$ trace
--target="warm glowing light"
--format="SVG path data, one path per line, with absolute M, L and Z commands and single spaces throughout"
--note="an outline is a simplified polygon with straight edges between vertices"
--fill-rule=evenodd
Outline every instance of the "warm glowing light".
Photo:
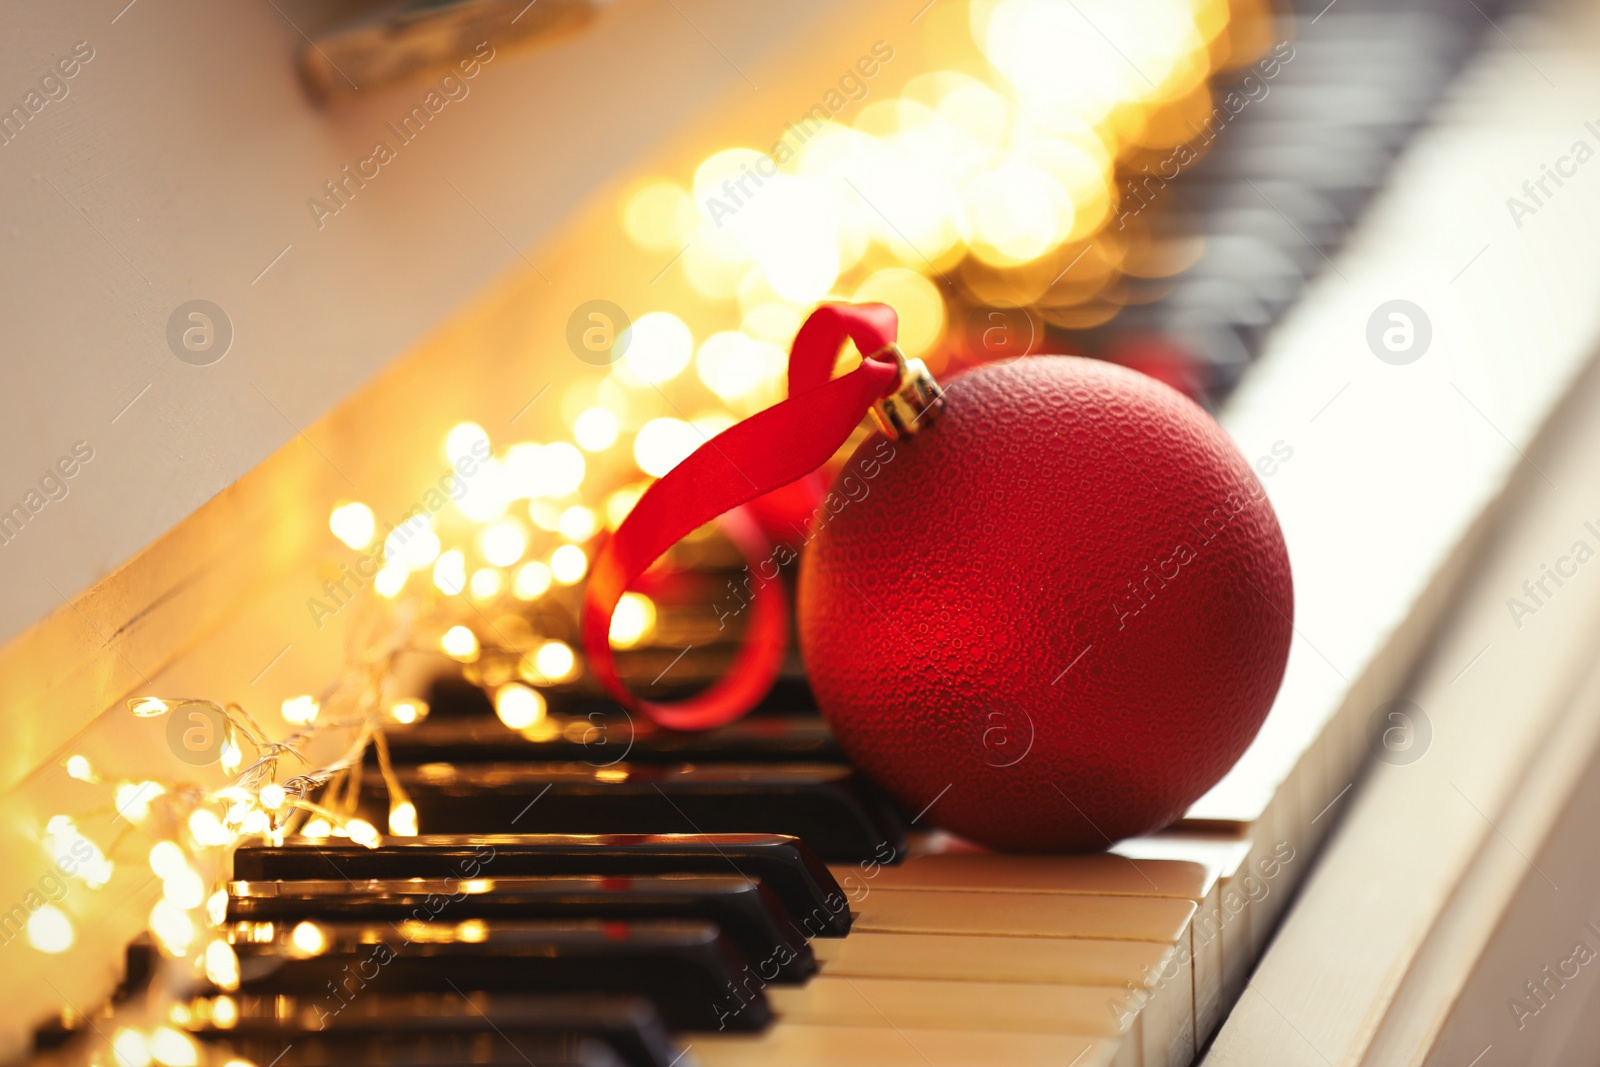
M 527 686 L 516 683 L 508 683 L 497 690 L 495 697 L 495 708 L 498 718 L 509 728 L 516 730 L 526 729 L 542 719 L 546 712 L 546 702 L 541 693 Z
M 290 944 L 292 952 L 303 957 L 310 957 L 322 953 L 327 945 L 326 937 L 321 927 L 310 921 L 302 921 L 293 928 L 290 935 Z
M 186 955 L 196 935 L 195 923 L 187 912 L 163 898 L 152 908 L 148 924 L 151 932 L 168 955 L 181 956 Z
M 234 998 L 224 995 L 211 998 L 209 1009 L 211 1021 L 219 1028 L 224 1029 L 232 1028 L 238 1021 L 238 1008 Z M 241 1061 L 230 1061 L 228 1066 Z
M 499 567 L 510 567 L 521 559 L 526 550 L 528 541 L 526 533 L 520 523 L 508 520 L 496 523 L 483 530 L 478 539 L 479 550 L 487 561 Z
M 130 711 L 136 716 L 143 717 L 154 717 L 164 714 L 169 710 L 169 706 L 165 701 L 152 697 L 139 699 L 131 705 Z
M 588 452 L 601 452 L 608 448 L 616 441 L 619 431 L 617 419 L 607 408 L 589 408 L 578 415 L 573 425 L 574 439 L 579 447 Z
M 504 587 L 504 573 L 497 568 L 481 568 L 474 572 L 469 583 L 469 590 L 473 599 L 479 601 L 489 601 L 498 596 Z
M 259 792 L 259 800 L 263 808 L 274 811 L 281 809 L 287 799 L 287 792 L 282 785 L 275 783 L 270 783 L 262 786 Z
M 474 422 L 464 421 L 456 425 L 447 433 L 444 445 L 445 458 L 453 465 L 464 457 L 469 457 L 480 460 L 490 452 L 490 439 L 484 428 Z
M 541 459 L 544 467 L 543 476 L 543 496 L 560 497 L 576 492 L 583 481 L 586 471 L 586 462 L 581 451 L 572 444 L 565 442 L 554 442 L 543 449 Z
M 387 599 L 392 599 L 400 594 L 405 584 L 409 573 L 405 566 L 385 565 L 379 570 L 374 579 L 374 587 L 378 594 Z
M 469 662 L 477 657 L 479 650 L 479 643 L 474 633 L 466 627 L 458 624 L 448 629 L 440 639 L 441 649 L 449 656 L 463 662 Z
M 641 471 L 656 477 L 664 475 L 694 451 L 702 442 L 701 435 L 688 423 L 678 418 L 665 417 L 650 420 L 637 433 L 634 443 L 634 458 Z
M 781 379 L 787 363 L 786 353 L 776 345 L 757 340 L 737 331 L 725 331 L 711 335 L 702 343 L 696 358 L 697 373 L 701 381 L 722 399 L 731 401 L 748 395 Z
M 220 926 L 225 922 L 227 916 L 229 897 L 227 889 L 218 889 L 206 900 L 206 909 L 207 917 L 213 925 Z
M 372 542 L 376 531 L 376 520 L 372 509 L 364 503 L 348 502 L 335 507 L 330 514 L 329 525 L 334 535 L 349 547 L 356 550 L 366 549 Z
M 232 947 L 225 940 L 217 939 L 210 942 L 206 947 L 204 959 L 206 975 L 210 981 L 221 989 L 230 991 L 238 988 L 240 977 L 239 961 Z
M 398 723 L 410 725 L 420 721 L 428 715 L 428 705 L 423 701 L 415 699 L 395 702 L 390 709 L 391 717 Z
M 94 775 L 91 765 L 87 758 L 81 755 L 75 754 L 68 758 L 65 764 L 66 771 L 70 777 L 82 781 L 94 781 Z
M 466 582 L 465 557 L 461 550 L 453 549 L 441 554 L 435 562 L 432 574 L 434 585 L 447 596 L 458 596 L 465 590 Z
M 409 801 L 402 801 L 392 805 L 388 819 L 389 833 L 396 836 L 413 837 L 418 835 L 418 817 L 415 805 Z
M 50 954 L 59 954 L 71 948 L 75 939 L 73 925 L 65 913 L 54 905 L 45 903 L 30 915 L 26 924 L 26 933 L 29 944 L 38 951 Z
M 535 653 L 534 664 L 539 674 L 553 682 L 566 680 L 574 674 L 576 669 L 576 658 L 570 646 L 560 640 L 550 640 L 541 644 Z
M 576 545 L 562 545 L 553 552 L 550 561 L 551 574 L 556 582 L 563 585 L 573 585 L 582 579 L 587 570 L 588 562 L 583 549 Z
M 661 384 L 677 376 L 688 364 L 693 352 L 693 337 L 687 325 L 671 312 L 660 311 L 646 314 L 634 321 L 619 343 L 624 346 L 624 355 L 617 365 L 626 375 L 644 384 Z
M 520 442 L 512 445 L 507 449 L 501 464 L 508 492 L 516 499 L 539 497 L 543 492 L 545 484 L 543 445 L 531 442 Z
M 179 908 L 189 910 L 199 907 L 206 899 L 206 886 L 198 873 L 185 866 L 164 879 L 164 898 Z
M 328 838 L 332 832 L 332 826 L 326 818 L 320 816 L 316 816 L 307 820 L 303 826 L 300 833 L 304 838 L 320 840 Z
M 189 869 L 188 860 L 181 847 L 175 841 L 161 840 L 151 847 L 149 854 L 149 864 L 153 872 L 165 881 Z
M 543 595 L 549 588 L 552 582 L 552 575 L 549 566 L 542 562 L 534 561 L 521 566 L 516 573 L 513 585 L 513 595 L 518 599 L 526 601 L 534 600 Z
M 243 760 L 243 751 L 230 737 L 224 741 L 219 757 L 219 764 L 224 773 L 231 774 L 239 769 Z
M 344 828 L 351 840 L 366 847 L 376 848 L 380 841 L 380 835 L 372 824 L 363 819 L 349 819 L 345 824 Z
M 625 592 L 619 601 L 612 616 L 609 633 L 611 645 L 615 648 L 632 648 L 647 636 L 654 628 L 656 613 L 655 605 L 647 596 L 634 592 Z
M 598 524 L 595 514 L 591 509 L 580 505 L 575 505 L 566 509 L 561 515 L 558 528 L 561 535 L 574 542 L 588 541 L 597 532 Z
M 625 231 L 633 241 L 647 250 L 677 253 L 688 240 L 700 218 L 693 199 L 686 188 L 667 180 L 656 180 L 643 185 L 624 201 L 622 219 Z
M 894 307 L 899 315 L 898 345 L 907 357 L 920 357 L 929 351 L 944 333 L 946 318 L 944 302 L 936 286 L 925 276 L 913 270 L 897 267 L 878 271 L 863 281 L 852 298 L 854 302 L 882 302 Z
M 469 919 L 457 924 L 454 933 L 457 940 L 469 943 L 480 943 L 486 940 L 488 935 L 488 926 L 482 919 Z
M 148 816 L 150 804 L 155 798 L 164 792 L 164 788 L 156 782 L 145 781 L 137 783 L 122 783 L 118 785 L 115 795 L 115 806 L 119 814 L 133 823 L 138 823 Z
M 398 566 L 410 571 L 420 570 L 431 565 L 441 550 L 440 540 L 427 521 L 419 516 L 402 523 L 389 533 L 384 542 L 384 556 L 385 566 Z
M 143 1034 L 131 1028 L 121 1028 L 114 1033 L 111 1042 L 111 1048 L 116 1060 L 118 1067 L 147 1067 L 151 1062 L 151 1054 L 148 1042 Z
M 188 822 L 189 832 L 199 844 L 205 846 L 221 846 L 230 842 L 233 836 L 212 811 L 201 808 L 191 813 Z
M 194 1067 L 198 1062 L 198 1051 L 193 1039 L 173 1028 L 162 1026 L 152 1032 L 149 1043 L 150 1052 L 154 1059 L 165 1067 Z
M 300 695 L 283 701 L 281 705 L 281 714 L 285 721 L 294 725 L 305 725 L 316 721 L 320 708 L 318 703 L 311 695 Z

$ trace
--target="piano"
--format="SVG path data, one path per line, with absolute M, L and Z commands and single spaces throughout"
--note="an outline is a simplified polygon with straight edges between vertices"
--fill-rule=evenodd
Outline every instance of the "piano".
M 1226 6 L 1237 54 L 1276 58 L 1272 69 L 1217 60 L 1213 90 L 1249 101 L 1208 133 L 1204 157 L 1168 182 L 1121 173 L 1125 269 L 1116 286 L 1008 302 L 1004 271 L 965 270 L 936 333 L 976 351 L 1000 324 L 1004 359 L 1022 334 L 1146 369 L 1205 400 L 1254 464 L 1291 546 L 1298 610 L 1288 673 L 1270 718 L 1239 764 L 1174 826 L 1084 855 L 995 855 L 940 830 L 937 810 L 903 811 L 847 762 L 815 708 L 797 655 L 751 716 L 706 734 L 674 734 L 627 715 L 584 677 L 572 617 L 586 556 L 520 574 L 524 545 L 479 589 L 439 551 L 403 581 L 438 586 L 464 628 L 396 644 L 370 522 L 414 515 L 446 467 L 482 437 L 511 471 L 516 443 L 557 441 L 583 411 L 622 409 L 604 435 L 675 416 L 638 381 L 620 406 L 567 337 L 576 309 L 681 310 L 698 335 L 745 303 L 699 252 L 655 240 L 629 211 L 730 144 L 768 144 L 853 69 L 862 112 L 962 59 L 976 2 L 749 9 L 712 0 L 559 5 L 562 35 L 490 54 L 375 178 L 324 182 L 438 78 L 341 88 L 338 60 L 370 46 L 307 3 L 239 16 L 115 5 L 93 29 L 38 13 L 35 36 L 93 42 L 68 103 L 105 131 L 103 70 L 131 80 L 130 131 L 176 136 L 135 71 L 197 40 L 199 70 L 240 89 L 238 100 L 181 101 L 182 116 L 279 122 L 194 163 L 200 207 L 177 230 L 224 218 L 224 192 L 255 212 L 231 251 L 173 232 L 120 259 L 133 210 L 108 224 L 92 178 L 61 164 L 83 133 L 41 111 L 9 151 L 33 150 L 60 198 L 11 173 L 9 191 L 47 199 L 114 294 L 208 266 L 237 347 L 205 367 L 180 359 L 81 403 L 106 417 L 72 506 L 54 502 L 6 545 L 18 610 L 0 652 L 0 856 L 0 1060 L 49 1065 L 557 1064 L 565 1067 L 1378 1064 L 1591 1063 L 1600 871 L 1591 846 L 1600 789 L 1594 655 L 1600 586 L 1583 565 L 1600 545 L 1599 203 L 1575 143 L 1594 144 L 1600 21 L 1573 3 L 1506 8 L 1479 0 Z M 282 773 L 335 766 L 281 835 L 173 818 L 249 766 L 202 705 L 153 708 L 150 697 L 233 700 L 280 739 L 337 706 L 352 658 L 381 662 L 382 741 L 318 731 Z M 692 607 L 739 572 L 728 545 L 700 536 L 679 548 L 688 595 L 656 597 L 617 655 L 633 685 L 658 697 L 694 692 L 725 670 L 732 643 Z M 531 528 L 580 546 L 628 497 L 581 497 L 580 515 L 529 512 Z M 187 471 L 200 428 L 226 443 L 196 461 L 206 476 L 131 512 L 153 470 Z M 898 294 L 955 270 L 904 236 Z M 21 342 L 37 346 L 45 316 L 18 301 Z M 560 482 L 571 456 L 537 452 L 536 476 Z M 1099 7 L 1043 4 L 1053 18 L 1109 19 Z M 151 163 L 137 195 L 153 197 L 174 171 Z M 273 429 L 229 425 L 247 399 Z M 160 327 L 150 295 L 114 296 Z M 1400 354 L 1380 340 L 1394 321 L 1413 332 Z M 509 23 L 520 5 L 465 5 Z M 373 72 L 428 61 L 366 56 Z

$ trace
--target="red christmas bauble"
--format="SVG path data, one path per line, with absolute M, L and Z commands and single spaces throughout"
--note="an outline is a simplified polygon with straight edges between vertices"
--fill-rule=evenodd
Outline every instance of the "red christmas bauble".
M 1128 369 L 1081 358 L 1048 356 L 978 369 L 946 382 L 943 414 L 913 437 L 867 439 L 836 479 L 802 563 L 798 609 L 799 642 L 819 705 L 849 757 L 913 813 L 933 805 L 922 819 L 991 847 L 1012 850 L 1096 849 L 1173 822 L 1226 772 L 1254 737 L 1281 683 L 1292 632 L 1292 586 L 1286 548 L 1274 513 L 1245 459 L 1209 414 L 1171 388 Z

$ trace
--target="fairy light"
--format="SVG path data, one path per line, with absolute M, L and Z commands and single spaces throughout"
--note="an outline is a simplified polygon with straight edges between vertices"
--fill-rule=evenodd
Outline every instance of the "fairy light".
M 642 485 L 630 485 L 617 490 L 608 495 L 604 503 L 604 511 L 608 528 L 614 530 L 619 527 L 642 495 L 646 487 Z
M 355 818 L 347 821 L 343 828 L 353 842 L 371 848 L 376 848 L 380 841 L 379 835 L 375 827 L 364 819 Z
M 576 671 L 576 657 L 570 646 L 559 640 L 550 640 L 541 644 L 535 651 L 533 663 L 539 674 L 553 682 L 563 681 L 571 677 Z
M 415 699 L 394 702 L 390 709 L 390 714 L 396 723 L 408 725 L 419 722 L 427 716 L 429 708 L 426 702 Z M 265 790 L 263 790 L 263 803 L 265 803 Z
M 497 716 L 508 728 L 515 730 L 527 729 L 542 719 L 546 713 L 546 702 L 541 693 L 527 686 L 516 683 L 508 683 L 497 690 L 494 703 Z
M 615 607 L 610 626 L 609 637 L 612 647 L 622 649 L 632 648 L 641 642 L 654 628 L 656 615 L 655 605 L 647 596 L 635 592 L 625 592 Z
M 664 310 L 645 314 L 635 320 L 619 341 L 624 354 L 616 366 L 624 376 L 645 384 L 658 385 L 670 381 L 685 369 L 693 353 L 694 343 L 689 327 L 677 316 Z
M 186 955 L 196 936 L 196 925 L 188 913 L 164 897 L 153 906 L 149 916 L 148 927 L 163 950 L 170 956 L 181 957 Z
M 151 1062 L 151 1053 L 148 1041 L 142 1033 L 132 1028 L 121 1028 L 114 1033 L 111 1040 L 111 1050 L 119 1067 L 147 1067 Z
M 282 700 L 280 710 L 283 720 L 292 725 L 303 726 L 315 722 L 320 711 L 320 706 L 317 700 L 308 694 Z
M 129 706 L 133 715 L 140 717 L 155 717 L 164 714 L 169 710 L 169 706 L 165 701 L 152 697 L 138 699 Z
M 392 804 L 388 818 L 389 831 L 391 835 L 407 837 L 418 836 L 418 816 L 416 806 L 406 799 Z
M 696 357 L 696 371 L 702 383 L 719 397 L 730 402 L 749 395 L 765 386 L 774 384 L 782 377 L 787 361 L 785 352 L 776 345 L 753 338 L 739 331 L 722 331 L 707 338 L 701 345 Z
M 569 495 L 577 491 L 581 485 L 587 472 L 587 464 L 581 451 L 574 445 L 564 442 L 556 442 L 544 447 L 540 458 L 544 466 L 543 477 L 543 495 L 557 498 Z
M 221 989 L 231 991 L 238 988 L 240 977 L 239 961 L 232 947 L 223 939 L 214 939 L 206 947 L 204 958 L 205 973 L 210 981 Z
M 655 477 L 663 476 L 692 453 L 702 442 L 702 438 L 689 423 L 674 417 L 662 417 L 650 421 L 640 428 L 634 440 L 634 459 L 640 470 Z
M 465 458 L 478 458 L 489 453 L 490 439 L 483 427 L 471 421 L 464 421 L 452 427 L 446 435 L 443 452 L 446 460 L 453 464 Z
M 480 602 L 492 600 L 498 596 L 505 585 L 504 572 L 496 568 L 479 568 L 472 574 L 469 584 L 469 590 L 472 598 Z
M 559 520 L 558 529 L 561 535 L 574 542 L 583 542 L 589 540 L 597 532 L 598 524 L 595 514 L 592 510 L 581 505 L 575 505 L 564 510 Z
M 374 588 L 379 595 L 387 599 L 392 599 L 398 596 L 403 589 L 409 573 L 405 566 L 384 565 L 378 572 L 374 578 Z
M 119 815 L 134 824 L 139 824 L 148 816 L 151 802 L 164 792 L 164 788 L 157 783 L 149 781 L 137 782 L 123 782 L 116 787 L 114 804 Z
M 207 917 L 214 926 L 221 926 L 226 920 L 229 901 L 227 889 L 218 889 L 206 900 L 206 911 Z
M 273 811 L 281 809 L 287 799 L 287 792 L 284 787 L 276 783 L 268 783 L 259 789 L 258 798 L 263 808 Z
M 611 447 L 617 439 L 619 432 L 618 422 L 614 414 L 607 409 L 598 407 L 585 410 L 574 420 L 573 429 L 575 443 L 582 449 L 592 453 L 601 452 Z
M 469 662 L 477 657 L 479 650 L 479 644 L 475 634 L 468 628 L 460 624 L 450 627 L 440 638 L 440 646 L 446 654 L 462 662 Z
M 549 565 L 539 561 L 532 561 L 519 568 L 515 574 L 512 591 L 514 596 L 519 600 L 530 601 L 537 599 L 551 587 L 553 577 Z
M 31 947 L 46 954 L 60 954 L 71 948 L 76 938 L 72 923 L 64 911 L 52 904 L 45 903 L 30 915 L 26 923 L 26 936 Z
M 351 549 L 360 550 L 366 549 L 372 542 L 376 531 L 376 518 L 371 508 L 361 502 L 347 502 L 336 506 L 330 514 L 329 523 L 331 532 Z
M 198 1063 L 198 1050 L 192 1038 L 170 1027 L 165 1026 L 156 1028 L 152 1033 L 148 1044 L 152 1058 L 164 1067 L 195 1067 Z
M 328 838 L 332 832 L 332 827 L 328 819 L 317 816 L 306 821 L 301 830 L 301 836 L 310 839 L 319 840 Z
M 490 525 L 479 535 L 478 542 L 479 550 L 487 561 L 499 567 L 510 567 L 521 559 L 527 548 L 527 534 L 520 523 L 507 520 Z
M 464 554 L 460 550 L 452 549 L 440 554 L 433 567 L 432 580 L 438 590 L 448 596 L 459 596 L 465 589 L 467 579 Z
M 91 782 L 95 780 L 93 769 L 88 759 L 80 754 L 74 754 L 68 758 L 65 764 L 66 773 L 71 777 L 80 781 Z
M 243 761 L 243 751 L 231 738 L 223 742 L 219 756 L 219 765 L 224 772 L 230 775 L 238 770 Z
M 587 556 L 581 547 L 569 544 L 560 546 L 552 552 L 549 565 L 553 580 L 562 585 L 572 585 L 581 580 L 587 571 L 588 563 Z
M 185 910 L 191 910 L 199 907 L 206 900 L 206 885 L 196 871 L 186 865 L 181 869 L 163 880 L 163 897 L 175 906 Z
M 64 815 L 50 817 L 46 825 L 46 848 L 58 869 L 80 880 L 91 888 L 101 888 L 109 882 L 114 869 L 113 865 L 96 843 L 81 833 L 71 818 Z

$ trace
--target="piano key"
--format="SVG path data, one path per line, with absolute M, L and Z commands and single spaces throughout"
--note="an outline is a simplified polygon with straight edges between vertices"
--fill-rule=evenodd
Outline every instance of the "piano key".
M 1138 1016 L 1121 1005 L 1118 987 L 1014 982 L 982 982 L 900 978 L 858 978 L 821 976 L 801 988 L 769 989 L 768 996 L 781 1021 L 827 1025 L 1059 1033 L 1114 1038 L 1127 1034 Z
M 816 971 L 814 954 L 780 900 L 760 882 L 737 875 L 669 874 L 640 876 L 501 877 L 468 879 L 376 879 L 352 883 L 340 880 L 310 880 L 230 883 L 228 916 L 231 920 L 278 921 L 313 918 L 334 921 L 419 921 L 587 919 L 695 919 L 712 923 L 738 946 L 746 961 L 768 980 L 800 982 Z
M 693 922 L 525 922 L 470 920 L 455 923 L 406 921 L 399 923 L 235 923 L 229 931 L 239 960 L 243 992 L 333 995 L 335 1006 L 348 993 L 354 1000 L 371 984 L 386 992 L 498 992 L 603 993 L 645 996 L 654 1003 L 667 1026 L 680 1029 L 759 1029 L 772 1019 L 760 979 L 748 970 L 737 949 L 710 924 Z
M 1145 940 L 1172 944 L 1185 938 L 1198 905 L 1188 899 L 1077 894 L 875 889 L 857 905 L 854 929 L 867 932 L 948 933 L 1021 937 L 1045 936 Z
M 805 843 L 794 838 L 768 834 L 687 835 L 617 835 L 523 834 L 389 838 L 373 849 L 342 839 L 314 840 L 293 837 L 278 847 L 258 842 L 242 844 L 234 853 L 234 878 L 248 882 L 286 879 L 459 878 L 529 875 L 643 875 L 670 873 L 736 873 L 759 881 L 774 892 L 807 937 L 837 937 L 849 932 L 851 919 L 845 895 L 831 873 Z
M 822 975 L 840 977 L 926 978 L 956 981 L 1112 985 L 1159 972 L 1168 947 L 1158 942 L 936 934 L 899 934 L 854 932 L 847 938 L 813 942 Z
M 330 1003 L 325 994 L 307 997 L 245 993 L 196 998 L 182 1007 L 183 1028 L 207 1044 L 223 1041 L 259 1064 L 269 1063 L 290 1044 L 300 1051 L 311 1041 L 320 1042 L 316 1061 L 337 1064 L 352 1062 L 461 1063 L 448 1057 L 469 1048 L 477 1065 L 487 1045 L 491 1056 L 501 1057 L 497 1035 L 538 1064 L 527 1042 L 537 1038 L 585 1038 L 605 1045 L 624 1067 L 668 1067 L 682 1058 L 649 1000 L 635 997 L 461 993 L 388 994 L 371 991 L 344 1003 Z M 292 1056 L 283 1063 L 313 1062 Z
M 386 735 L 392 759 L 398 763 L 444 762 L 454 764 L 518 761 L 577 761 L 603 767 L 625 760 L 631 763 L 732 762 L 846 762 L 825 722 L 815 715 L 768 715 L 747 717 L 713 730 L 689 733 L 665 730 L 644 719 L 628 716 L 615 705 L 576 716 L 550 716 L 528 730 L 513 730 L 494 717 L 430 717 L 410 727 L 390 727 Z
M 503 763 L 455 766 L 438 762 L 396 769 L 397 778 L 416 806 L 423 833 L 546 832 L 609 834 L 730 833 L 781 833 L 801 838 L 827 861 L 857 861 L 904 850 L 904 827 L 892 806 L 850 767 L 826 764 L 680 764 L 661 766 L 620 763 L 605 767 L 568 763 Z M 368 783 L 363 800 L 375 811 L 387 809 L 382 779 Z
M 694 1035 L 688 1046 L 704 1067 L 746 1067 L 755 1063 L 767 1067 L 969 1067 L 993 1067 L 997 1064 L 1052 1065 L 1059 1067 L 1138 1067 L 1138 1045 L 1077 1035 L 936 1030 L 908 1028 L 825 1026 L 783 1023 L 759 1036 Z

